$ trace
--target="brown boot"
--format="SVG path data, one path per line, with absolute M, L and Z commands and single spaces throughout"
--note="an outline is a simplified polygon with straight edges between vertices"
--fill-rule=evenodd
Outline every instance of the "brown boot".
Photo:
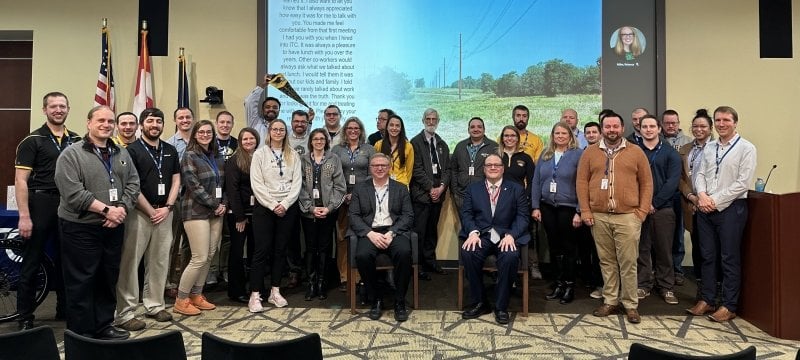
M 725 322 L 736 318 L 736 313 L 731 311 L 724 306 L 720 306 L 713 314 L 707 316 L 708 319 L 715 322 Z
M 193 306 L 201 310 L 213 310 L 217 307 L 215 305 L 207 301 L 204 295 L 200 294 L 195 295 L 190 293 L 189 298 Z
M 697 316 L 702 316 L 708 313 L 715 312 L 715 307 L 707 303 L 703 300 L 699 300 L 693 307 L 686 309 L 686 312 L 692 315 Z
M 177 298 L 173 308 L 173 312 L 184 315 L 191 316 L 199 315 L 201 312 L 198 308 L 194 306 L 189 298 Z

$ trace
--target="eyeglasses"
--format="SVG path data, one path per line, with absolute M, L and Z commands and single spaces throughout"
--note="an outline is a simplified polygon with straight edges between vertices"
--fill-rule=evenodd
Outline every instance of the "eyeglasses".
M 213 131 L 209 130 L 198 130 L 197 133 L 199 135 L 207 136 L 209 135 L 213 135 Z
M 380 117 L 377 117 L 376 120 L 381 121 L 388 121 L 388 117 L 384 118 Z
M 284 128 L 273 128 L 271 129 L 270 130 L 270 131 L 280 133 L 286 132 L 286 129 Z
M 503 137 L 506 138 L 515 138 L 518 136 L 515 134 L 503 134 Z
M 337 116 L 340 114 L 338 113 L 326 113 L 323 115 L 328 116 Z
M 351 131 L 360 131 L 360 128 L 358 127 L 347 127 L 346 130 Z
M 322 142 L 326 141 L 326 138 L 322 137 L 324 138 L 313 138 L 312 141 L 322 141 Z
M 620 36 L 625 37 L 632 37 L 635 35 L 633 34 L 621 33 Z
M 375 168 L 387 168 L 390 166 L 387 164 L 371 164 L 370 167 Z
M 484 167 L 489 168 L 502 168 L 503 166 L 503 164 L 484 164 Z

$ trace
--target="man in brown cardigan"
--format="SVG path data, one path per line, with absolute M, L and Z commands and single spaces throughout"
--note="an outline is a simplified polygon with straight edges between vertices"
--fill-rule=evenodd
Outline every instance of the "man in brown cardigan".
M 638 247 L 642 223 L 652 208 L 653 185 L 649 162 L 640 147 L 625 140 L 623 136 L 624 128 L 622 117 L 614 112 L 601 119 L 601 128 L 603 137 L 600 142 L 585 149 L 578 166 L 577 181 L 577 191 L 582 221 L 591 228 L 596 245 L 604 283 L 603 293 L 604 304 L 593 311 L 593 315 L 603 318 L 620 310 L 620 301 L 630 323 L 639 323 L 641 319 L 638 313 L 637 280 L 637 269 Z

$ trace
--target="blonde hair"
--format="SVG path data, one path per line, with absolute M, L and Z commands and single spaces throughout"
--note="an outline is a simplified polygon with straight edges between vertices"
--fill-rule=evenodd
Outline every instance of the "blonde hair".
M 639 32 L 637 28 L 627 26 L 623 26 L 618 30 L 617 35 L 617 41 L 615 47 L 615 51 L 617 55 L 624 56 L 626 52 L 625 53 L 624 45 L 622 42 L 622 37 L 621 33 L 622 29 L 629 29 L 633 34 L 633 41 L 630 47 L 630 52 L 633 56 L 637 57 L 642 54 L 642 50 L 641 43 L 639 39 Z
M 564 122 L 557 122 L 553 127 L 551 131 L 549 144 L 544 151 L 541 157 L 545 161 L 550 159 L 554 157 L 556 146 L 554 139 L 554 133 L 557 128 L 561 128 L 567 131 L 570 135 L 570 139 L 566 150 L 576 149 L 578 147 L 577 140 L 575 135 L 569 126 Z
M 294 151 L 291 147 L 288 141 L 288 133 L 285 131 L 285 135 L 282 141 L 281 148 L 282 153 L 287 165 L 292 165 L 295 160 Z M 285 122 L 281 119 L 275 119 L 270 123 L 267 136 L 269 138 L 265 140 L 265 145 L 269 147 L 271 144 L 272 129 L 275 124 L 279 123 L 283 125 L 285 130 L 288 131 L 288 128 Z

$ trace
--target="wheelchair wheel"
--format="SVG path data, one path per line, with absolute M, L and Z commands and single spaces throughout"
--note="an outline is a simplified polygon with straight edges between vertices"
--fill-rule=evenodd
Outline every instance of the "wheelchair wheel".
M 22 262 L 22 251 L 23 245 L 21 240 L 17 238 L 16 232 L 0 233 L 0 322 L 9 321 L 14 320 L 17 316 L 17 288 L 20 277 L 20 273 Z M 35 291 L 35 301 L 37 306 L 43 302 L 49 291 L 49 283 L 52 279 L 51 272 L 53 268 L 52 260 L 45 255 L 40 265 L 35 277 L 36 284 Z

